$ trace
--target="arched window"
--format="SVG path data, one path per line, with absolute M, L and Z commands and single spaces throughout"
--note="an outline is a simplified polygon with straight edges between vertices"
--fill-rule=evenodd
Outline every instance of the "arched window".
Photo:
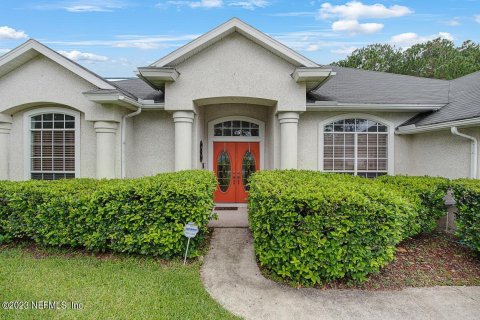
M 74 178 L 76 177 L 77 167 L 78 145 L 77 141 L 78 137 L 78 125 L 79 121 L 78 116 L 75 112 L 64 112 L 57 110 L 50 112 L 31 112 L 28 117 L 29 133 L 30 137 L 29 178 L 40 180 L 52 180 Z
M 259 137 L 259 126 L 258 124 L 246 121 L 233 120 L 231 121 L 226 121 L 221 123 L 215 124 L 214 129 L 214 136 L 218 137 L 239 136 L 246 136 Z
M 324 138 L 323 169 L 325 171 L 337 172 L 369 177 L 375 177 L 388 173 L 388 127 L 381 123 L 372 120 L 359 118 L 349 118 L 331 122 L 324 126 L 323 131 Z

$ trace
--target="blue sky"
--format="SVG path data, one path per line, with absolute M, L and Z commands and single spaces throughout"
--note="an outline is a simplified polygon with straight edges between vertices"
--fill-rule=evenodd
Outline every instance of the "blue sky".
M 466 40 L 480 41 L 480 0 L 394 1 L 383 0 L 369 1 L 314 1 L 248 0 L 196 0 L 192 1 L 126 0 L 62 0 L 20 1 L 0 0 L 0 55 L 31 38 L 36 39 L 103 76 L 110 77 L 132 77 L 137 66 L 145 66 L 198 36 L 233 17 L 238 17 L 257 28 L 319 63 L 325 64 L 344 58 L 354 49 L 373 43 L 390 43 L 404 48 L 439 36 L 454 40 L 457 45 Z

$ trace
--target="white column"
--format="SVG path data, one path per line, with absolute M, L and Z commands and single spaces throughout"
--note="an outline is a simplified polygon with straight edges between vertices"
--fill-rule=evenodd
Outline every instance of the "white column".
M 297 145 L 298 141 L 298 130 L 299 112 L 282 112 L 278 114 L 278 118 L 280 123 L 280 169 L 297 169 L 297 157 L 298 149 Z
M 11 129 L 11 123 L 5 122 L 0 122 L 0 180 L 9 180 L 9 164 L 8 166 L 9 160 L 9 136 Z
M 173 117 L 175 126 L 175 171 L 186 170 L 192 169 L 193 150 L 193 146 L 192 142 L 193 138 L 193 129 L 194 111 L 177 111 L 173 113 Z
M 115 158 L 116 156 L 116 135 L 118 124 L 117 122 L 107 121 L 97 121 L 93 124 L 96 132 L 96 148 L 97 146 L 96 155 L 96 169 L 97 179 L 105 178 L 109 179 L 116 178 L 115 166 L 116 164 Z

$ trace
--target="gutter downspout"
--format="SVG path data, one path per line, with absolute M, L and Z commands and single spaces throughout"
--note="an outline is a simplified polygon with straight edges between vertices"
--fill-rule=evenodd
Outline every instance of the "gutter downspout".
M 330 78 L 336 75 L 336 72 L 332 71 L 330 71 L 328 76 L 317 85 L 308 92 L 309 93 L 319 88 L 328 81 L 330 80 Z
M 121 139 L 121 177 L 122 179 L 126 177 L 126 127 L 127 119 L 139 115 L 142 111 L 142 107 L 139 103 L 137 110 L 122 117 Z M 124 97 L 120 97 L 120 100 L 124 100 Z
M 451 127 L 451 133 L 454 135 L 462 137 L 471 140 L 471 150 L 470 171 L 470 178 L 475 179 L 477 179 L 477 175 L 478 147 L 478 142 L 476 138 L 459 132 L 457 127 Z

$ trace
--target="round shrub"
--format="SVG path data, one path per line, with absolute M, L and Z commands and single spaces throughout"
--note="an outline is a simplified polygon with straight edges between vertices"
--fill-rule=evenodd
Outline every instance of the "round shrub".
M 415 235 L 419 233 L 426 233 L 434 231 L 438 224 L 438 220 L 446 214 L 445 202 L 444 198 L 450 186 L 450 182 L 447 178 L 422 176 L 381 176 L 376 179 L 403 192 L 409 198 L 411 203 L 415 205 L 417 214 L 415 221 L 415 225 L 411 228 L 412 232 L 409 236 Z
M 317 172 L 291 170 L 293 171 L 264 171 L 254 174 L 250 180 L 249 207 L 249 219 L 254 239 L 255 251 L 261 266 L 269 272 L 286 280 L 306 285 L 311 285 L 344 278 L 357 281 L 363 281 L 369 273 L 376 272 L 394 258 L 395 245 L 403 239 L 405 226 L 412 224 L 415 216 L 414 208 L 402 194 L 376 181 L 342 175 L 324 174 Z
M 457 228 L 456 233 L 463 243 L 479 253 L 480 251 L 480 181 L 471 179 L 460 179 L 453 182 L 453 191 L 458 211 L 456 215 L 456 224 Z
M 212 172 L 198 170 L 160 174 L 153 177 L 136 179 L 112 180 L 79 179 L 50 181 L 0 182 L 0 243 L 23 238 L 31 239 L 44 245 L 82 247 L 92 251 L 102 251 L 109 250 L 117 252 L 141 254 L 169 257 L 182 255 L 185 249 L 186 239 L 183 235 L 184 225 L 189 222 L 195 222 L 202 232 L 191 243 L 193 255 L 206 231 L 213 207 L 213 193 L 216 187 L 216 181 Z

